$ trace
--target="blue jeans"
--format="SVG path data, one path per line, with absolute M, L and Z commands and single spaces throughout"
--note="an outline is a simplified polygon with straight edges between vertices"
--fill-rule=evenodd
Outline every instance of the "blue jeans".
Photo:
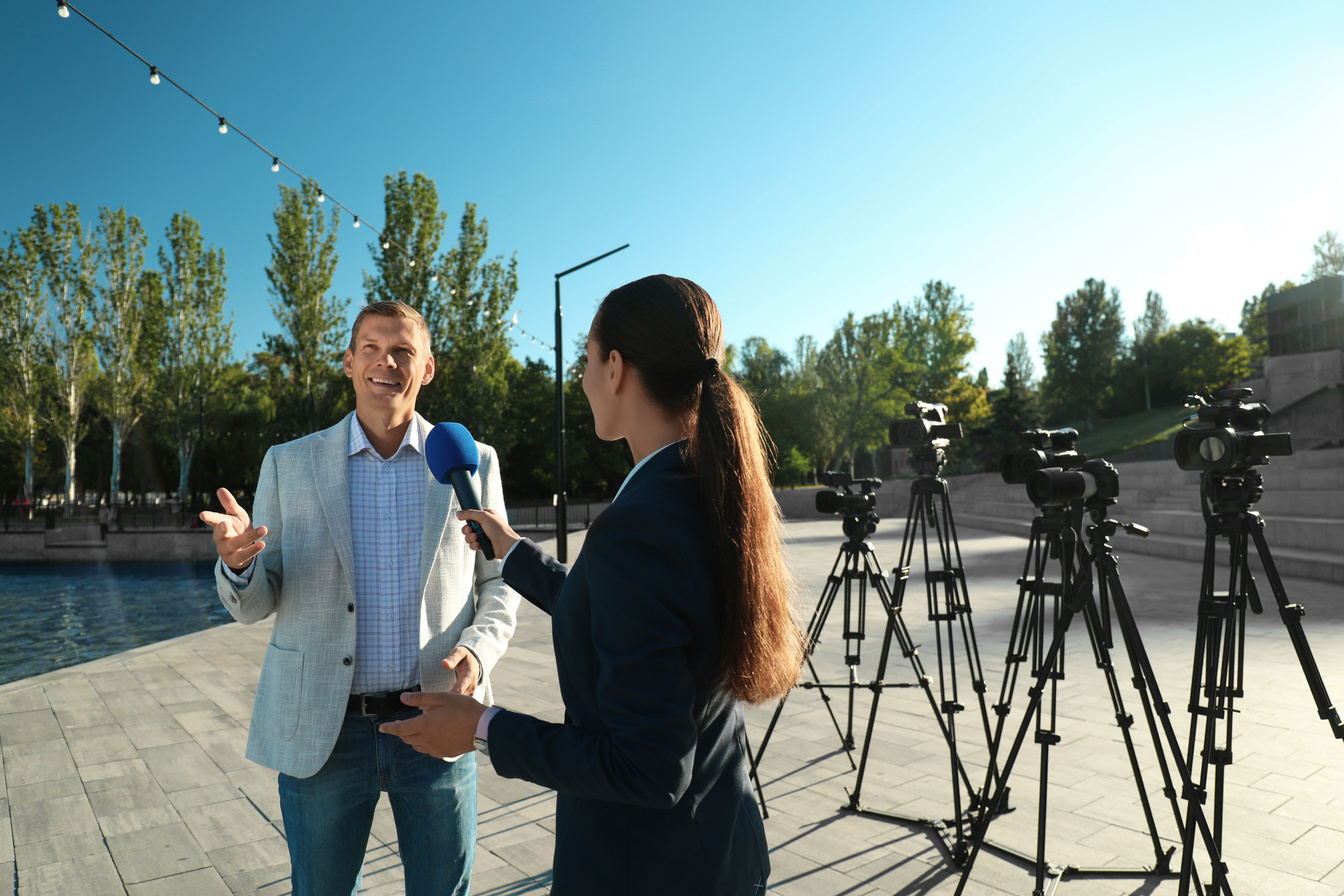
M 361 882 L 362 864 L 380 791 L 387 791 L 394 817 L 404 870 L 406 896 L 467 896 L 474 858 L 476 831 L 476 761 L 473 753 L 450 763 L 417 752 L 396 737 L 377 732 L 378 724 L 418 714 L 412 709 L 395 716 L 375 717 L 346 716 L 332 755 L 316 774 L 306 779 L 279 774 L 279 795 L 291 859 L 293 896 L 325 896 L 357 892 Z

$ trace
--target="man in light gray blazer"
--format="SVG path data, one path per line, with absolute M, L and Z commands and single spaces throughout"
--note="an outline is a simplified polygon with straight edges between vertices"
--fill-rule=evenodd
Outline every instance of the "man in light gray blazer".
M 416 396 L 435 374 L 427 327 L 418 312 L 401 302 L 379 302 L 360 310 L 342 366 L 355 387 L 356 411 L 329 429 L 271 448 L 263 461 L 251 519 L 226 489 L 218 490 L 224 512 L 200 514 L 215 529 L 217 591 L 235 619 L 247 625 L 275 614 L 274 630 L 265 655 L 248 738 L 247 757 L 279 772 L 281 807 L 290 851 L 294 896 L 353 893 L 359 885 L 364 852 L 380 792 L 387 792 L 395 818 L 408 896 L 466 894 L 474 855 L 476 806 L 474 755 L 448 763 L 414 751 L 397 738 L 376 731 L 380 723 L 417 714 L 399 700 L 403 690 L 452 691 L 492 702 L 488 673 L 503 653 L 515 626 L 518 597 L 500 578 L 500 560 L 486 561 L 459 536 L 455 492 L 433 480 L 422 455 L 430 424 L 414 412 Z M 503 507 L 503 496 L 494 449 L 480 443 L 479 483 L 486 506 Z

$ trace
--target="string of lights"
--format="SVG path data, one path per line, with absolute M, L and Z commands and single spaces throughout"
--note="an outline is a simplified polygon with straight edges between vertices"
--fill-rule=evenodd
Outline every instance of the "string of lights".
M 324 204 L 329 198 L 335 206 L 350 215 L 353 220 L 353 228 L 358 229 L 363 223 L 378 235 L 382 248 L 386 251 L 394 247 L 406 256 L 408 265 L 415 268 L 418 259 L 412 252 L 375 227 L 370 225 L 350 208 L 323 190 L 316 180 L 305 175 L 255 139 L 234 122 L 199 98 L 104 28 L 67 0 L 57 0 L 57 14 L 65 19 L 73 12 L 138 60 L 148 68 L 150 85 L 157 85 L 165 81 L 204 109 L 218 121 L 218 130 L 221 135 L 227 135 L 231 129 L 271 159 L 271 171 L 278 173 L 282 167 L 317 191 L 317 201 Z M 430 282 L 437 282 L 439 272 L 430 270 Z

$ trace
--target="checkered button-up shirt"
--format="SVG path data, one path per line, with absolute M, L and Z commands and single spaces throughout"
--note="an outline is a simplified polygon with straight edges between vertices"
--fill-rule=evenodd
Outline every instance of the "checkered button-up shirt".
M 421 557 L 425 508 L 426 473 L 419 429 L 413 420 L 398 450 L 386 460 L 372 447 L 357 417 L 350 424 L 348 471 L 351 528 L 353 543 L 357 633 L 352 694 L 379 693 L 406 689 L 419 683 L 419 661 L 421 602 Z

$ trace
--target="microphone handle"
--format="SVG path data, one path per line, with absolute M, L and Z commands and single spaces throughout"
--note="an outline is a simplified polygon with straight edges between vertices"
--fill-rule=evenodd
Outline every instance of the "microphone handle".
M 466 510 L 479 510 L 483 509 L 470 473 L 464 469 L 456 469 L 449 472 L 450 482 L 457 496 L 460 506 Z M 480 524 L 474 521 L 468 521 L 468 525 L 477 536 L 480 545 L 487 560 L 495 560 L 493 547 Z

